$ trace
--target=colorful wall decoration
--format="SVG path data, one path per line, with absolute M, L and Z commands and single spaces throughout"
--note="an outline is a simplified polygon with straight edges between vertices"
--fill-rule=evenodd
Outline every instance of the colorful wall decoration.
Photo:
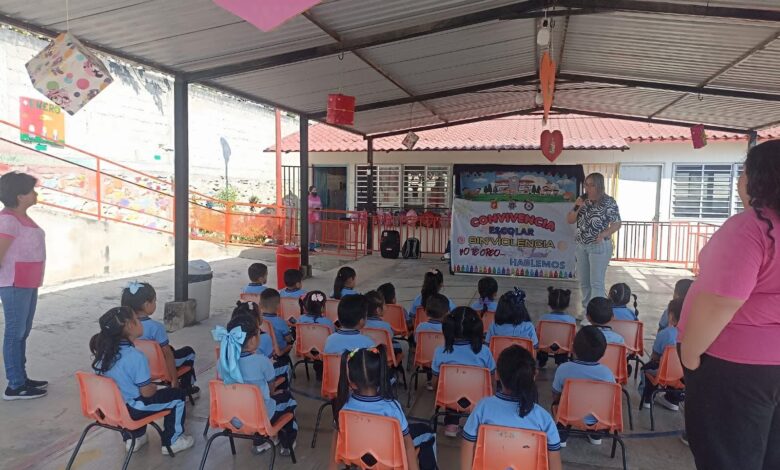
M 65 142 L 65 114 L 61 107 L 49 102 L 26 97 L 20 97 L 20 103 L 19 107 L 20 115 L 20 138 L 22 142 L 33 143 L 48 144 L 58 146 L 64 146 Z

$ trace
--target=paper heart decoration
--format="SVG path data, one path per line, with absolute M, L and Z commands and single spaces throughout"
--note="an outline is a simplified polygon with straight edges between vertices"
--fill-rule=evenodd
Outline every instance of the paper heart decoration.
M 544 130 L 541 135 L 541 150 L 544 156 L 551 162 L 555 161 L 562 152 L 563 148 L 563 134 L 558 130 L 551 131 L 547 130 Z

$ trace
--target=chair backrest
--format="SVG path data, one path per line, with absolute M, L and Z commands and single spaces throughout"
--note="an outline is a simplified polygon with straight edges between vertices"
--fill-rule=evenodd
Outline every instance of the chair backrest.
M 429 318 L 425 309 L 425 308 L 420 306 L 416 308 L 415 314 L 414 325 L 414 330 L 416 330 L 417 326 L 421 323 L 428 322 Z
M 495 321 L 495 311 L 487 310 L 481 317 L 483 324 L 483 330 L 486 334 Z
M 210 380 L 209 384 L 210 400 L 210 413 L 209 417 L 210 427 L 230 430 L 242 434 L 252 434 L 257 433 L 267 436 L 271 426 L 263 398 L 258 387 L 251 384 L 227 384 L 218 380 Z M 241 427 L 235 427 L 238 423 Z
M 260 325 L 260 330 L 267 334 L 271 337 L 274 355 L 278 357 L 281 356 L 281 351 L 277 342 L 276 333 L 272 325 L 269 321 L 264 319 Z
M 330 400 L 335 399 L 338 393 L 338 385 L 340 373 L 341 354 L 322 354 L 323 368 L 323 377 L 321 387 L 321 397 Z
M 333 329 L 329 325 L 317 323 L 298 323 L 295 325 L 296 331 L 296 338 L 295 345 L 296 355 L 300 358 L 311 355 L 312 349 L 322 354 L 328 336 L 333 333 Z
M 659 385 L 678 388 L 683 388 L 682 377 L 683 379 L 683 370 L 676 346 L 672 345 L 665 346 L 665 348 L 660 361 L 657 378 Z
M 222 380 L 219 371 L 220 348 L 218 344 L 215 348 L 215 354 L 217 361 L 216 368 L 216 379 L 218 380 Z
M 401 305 L 393 304 L 385 304 L 383 311 L 383 319 L 388 323 L 389 323 L 396 335 L 401 335 L 406 336 L 408 332 L 405 313 L 403 308 Z
M 253 302 L 257 304 L 258 306 L 260 303 L 260 294 L 252 293 L 241 293 L 238 299 L 242 302 Z
M 493 425 L 481 424 L 479 429 L 472 469 L 477 470 L 489 469 L 536 470 L 548 470 L 547 436 L 544 432 Z
M 440 369 L 435 401 L 435 406 L 448 408 L 463 413 L 470 413 L 473 408 L 482 398 L 492 395 L 492 381 L 490 371 L 485 368 L 453 364 L 443 364 Z
M 372 414 L 346 410 L 340 410 L 339 415 L 339 428 L 335 458 L 337 462 L 356 466 L 362 469 L 407 469 L 408 465 L 405 447 L 398 419 Z M 368 454 L 377 462 L 373 465 L 367 464 L 362 458 Z
M 432 331 L 420 331 L 417 335 L 417 343 L 414 356 L 414 365 L 420 367 L 431 367 L 436 348 L 444 345 L 445 341 L 443 333 Z
M 397 367 L 396 358 L 393 349 L 392 338 L 387 330 L 380 328 L 362 328 L 361 333 L 372 339 L 376 345 L 385 345 L 388 358 L 388 363 L 394 367 Z
M 644 350 L 643 335 L 643 323 L 640 321 L 618 320 L 613 320 L 607 324 L 615 332 L 624 337 L 625 344 L 630 352 L 637 354 L 643 354 Z
M 492 336 L 491 338 L 489 347 L 496 363 L 500 354 L 503 350 L 513 345 L 519 345 L 531 353 L 535 359 L 536 355 L 532 340 L 525 338 L 506 336 Z
M 557 412 L 556 421 L 564 426 L 571 426 L 577 429 L 606 430 L 610 432 L 623 431 L 622 412 L 622 393 L 620 384 L 577 379 L 566 379 Z M 585 419 L 592 416 L 596 418 L 597 423 L 593 425 L 586 424 Z
M 144 353 L 149 363 L 150 375 L 152 380 L 172 382 L 169 372 L 166 365 L 162 349 L 157 341 L 136 339 L 133 343 L 136 349 L 137 349 Z
M 612 372 L 615 377 L 617 383 L 623 385 L 627 384 L 628 380 L 627 361 L 627 348 L 625 345 L 609 343 L 607 346 L 605 353 L 599 361 L 602 364 L 608 367 Z
M 537 326 L 538 346 L 539 350 L 548 350 L 553 344 L 557 344 L 561 352 L 572 353 L 574 338 L 576 331 L 576 325 L 571 323 L 554 321 L 540 321 Z
M 328 299 L 326 300 L 324 316 L 334 322 L 334 323 L 338 321 L 338 305 L 340 301 L 339 299 Z
M 86 372 L 76 371 L 76 377 L 79 387 L 82 412 L 85 417 L 107 425 L 128 428 L 132 422 L 125 403 L 117 386 L 113 379 Z
M 282 297 L 280 299 L 280 314 L 283 319 L 289 323 L 292 318 L 298 320 L 302 313 L 301 311 L 300 298 Z

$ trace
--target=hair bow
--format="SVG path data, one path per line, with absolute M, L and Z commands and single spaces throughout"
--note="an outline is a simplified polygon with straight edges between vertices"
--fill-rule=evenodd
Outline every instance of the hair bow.
M 235 327 L 228 332 L 224 327 L 218 326 L 212 332 L 212 336 L 214 340 L 220 342 L 220 349 L 218 367 L 223 380 L 226 384 L 237 383 L 243 383 L 243 380 L 238 363 L 246 336 L 246 333 L 239 327 Z
M 322 302 L 326 300 L 324 295 L 318 292 L 311 295 L 310 300 L 317 302 Z
M 524 303 L 524 301 L 526 297 L 526 293 L 522 290 L 516 287 L 514 287 L 513 297 L 517 303 Z
M 134 295 L 138 293 L 142 286 L 142 284 L 137 281 L 131 281 L 127 286 L 127 288 L 132 295 Z

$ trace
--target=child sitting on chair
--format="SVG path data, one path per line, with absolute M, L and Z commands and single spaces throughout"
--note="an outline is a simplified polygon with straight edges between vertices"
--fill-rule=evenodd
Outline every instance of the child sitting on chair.
M 332 298 L 339 300 L 347 296 L 361 294 L 355 290 L 357 276 L 356 272 L 352 267 L 344 266 L 338 270 L 337 275 L 334 281 L 334 289 Z
M 496 312 L 497 304 L 496 298 L 498 290 L 498 284 L 495 278 L 489 276 L 481 278 L 478 282 L 478 291 L 480 298 L 471 305 L 472 308 L 479 313 L 482 318 L 487 311 Z
M 541 316 L 539 321 L 549 321 L 569 323 L 576 325 L 576 319 L 565 311 L 570 306 L 571 291 L 567 289 L 561 289 L 548 286 L 548 305 L 552 311 Z M 537 357 L 539 368 L 544 368 L 548 360 L 549 356 L 546 351 L 537 351 Z M 555 362 L 558 365 L 568 361 L 568 353 L 554 354 Z
M 625 339 L 619 334 L 613 331 L 608 323 L 612 321 L 614 315 L 612 306 L 612 302 L 608 299 L 603 297 L 594 297 L 588 304 L 586 310 L 586 317 L 589 322 L 600 330 L 605 337 L 607 342 L 613 344 L 625 344 Z
M 297 323 L 304 323 L 302 324 L 313 323 L 324 324 L 335 330 L 335 325 L 330 319 L 324 316 L 326 305 L 327 297 L 325 293 L 321 291 L 316 290 L 306 293 L 302 300 L 303 312 Z
M 426 313 L 428 320 L 417 325 L 414 336 L 416 342 L 421 331 L 429 331 L 442 333 L 442 322 L 444 317 L 448 314 L 449 301 L 443 294 L 432 294 L 426 302 Z M 433 391 L 432 377 L 432 373 L 431 369 L 426 367 L 426 375 L 427 377 L 426 390 Z
M 235 308 L 232 313 L 231 319 L 241 315 L 248 315 L 255 319 L 258 327 L 258 346 L 255 352 L 262 355 L 272 361 L 275 371 L 275 376 L 283 378 L 285 380 L 276 386 L 284 388 L 289 387 L 289 381 L 291 377 L 291 369 L 289 361 L 275 357 L 273 340 L 269 334 L 260 329 L 263 319 L 258 304 L 251 302 L 244 302 L 238 301 Z
M 294 340 L 293 334 L 287 322 L 278 314 L 280 303 L 280 295 L 275 289 L 267 288 L 260 294 L 260 306 L 264 320 L 269 322 L 273 328 L 275 335 L 279 351 L 279 359 L 289 358 L 289 353 L 292 348 L 292 344 Z
M 265 405 L 265 410 L 272 425 L 287 413 L 293 413 L 297 405 L 289 390 L 278 390 L 275 385 L 276 376 L 273 366 L 268 358 L 261 354 L 256 353 L 259 343 L 257 322 L 251 315 L 237 315 L 228 323 L 227 328 L 218 327 L 212 331 L 213 338 L 221 343 L 218 365 L 220 375 L 225 384 L 239 383 L 255 385 L 260 391 Z M 297 435 L 297 424 L 295 418 L 284 425 L 278 433 L 281 455 L 291 455 Z M 273 447 L 270 442 L 256 442 L 253 451 L 257 454 L 265 452 Z
M 268 269 L 266 265 L 262 263 L 252 263 L 248 269 L 248 276 L 250 280 L 250 283 L 242 289 L 242 293 L 253 294 L 261 294 L 266 289 L 265 284 L 267 280 Z
M 485 340 L 489 345 L 492 336 L 507 336 L 530 339 L 535 349 L 538 345 L 538 340 L 536 332 L 525 303 L 526 296 L 525 292 L 515 287 L 513 291 L 508 291 L 501 296 L 498 302 L 495 318 L 495 322 L 490 327 L 487 333 Z
M 673 300 L 679 299 L 684 302 L 685 299 L 690 288 L 693 283 L 693 279 L 682 279 L 676 282 L 673 293 Z M 659 321 L 658 328 L 659 332 L 665 328 L 669 325 L 668 314 L 668 308 L 663 312 Z
M 336 331 L 327 338 L 324 349 L 326 354 L 340 354 L 348 350 L 375 346 L 374 341 L 368 336 L 361 334 L 360 330 L 365 326 L 367 315 L 367 303 L 364 295 L 350 295 L 345 297 L 339 302 L 338 309 L 338 319 L 340 326 Z
M 425 273 L 421 290 L 421 293 L 413 300 L 407 313 L 407 321 L 411 327 L 414 323 L 414 318 L 418 307 L 422 307 L 425 308 L 427 300 L 431 295 L 440 293 L 443 286 L 443 273 L 437 269 L 433 269 Z M 457 306 L 450 300 L 448 300 L 448 306 L 450 312 Z
M 400 345 L 394 338 L 394 332 L 391 325 L 387 322 L 383 320 L 383 314 L 385 303 L 383 295 L 376 291 L 370 291 L 365 294 L 367 305 L 367 319 L 365 325 L 366 328 L 375 328 L 382 329 L 388 332 L 392 341 L 393 350 L 396 355 L 400 354 L 403 351 Z
M 653 345 L 650 361 L 641 369 L 645 372 L 655 376 L 657 374 L 661 358 L 667 346 L 676 346 L 678 333 L 677 324 L 679 320 L 683 304 L 683 299 L 674 299 L 668 305 L 668 326 L 662 330 L 658 332 Z M 656 395 L 656 401 L 664 407 L 675 412 L 679 410 L 679 403 L 682 401 L 679 392 L 667 392 L 662 395 Z M 641 374 L 641 380 L 639 389 L 643 396 L 643 406 L 650 409 L 650 402 L 652 393 L 655 389 L 654 385 L 645 379 L 645 374 Z
M 630 287 L 624 283 L 619 283 L 612 286 L 609 291 L 608 295 L 613 304 L 613 311 L 614 319 L 619 320 L 635 321 L 638 320 L 637 296 L 631 292 Z M 632 296 L 634 300 L 633 305 L 633 311 L 627 305 L 630 301 Z
M 292 298 L 301 299 L 307 292 L 302 287 L 302 283 L 303 277 L 301 271 L 298 269 L 289 269 L 284 272 L 284 277 L 285 289 L 279 292 L 280 296 L 284 298 Z

